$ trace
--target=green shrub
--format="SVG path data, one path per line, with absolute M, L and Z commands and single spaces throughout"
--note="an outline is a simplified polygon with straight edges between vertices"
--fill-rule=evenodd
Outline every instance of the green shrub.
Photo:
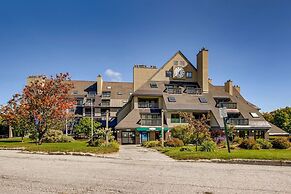
M 116 141 L 112 141 L 107 144 L 105 142 L 100 145 L 100 147 L 107 147 L 119 150 L 119 143 Z
M 169 139 L 169 140 L 165 142 L 165 146 L 172 147 L 179 147 L 184 145 L 183 141 L 177 138 L 171 138 L 173 139 Z
M 188 147 L 181 147 L 180 150 L 181 152 L 186 151 L 193 151 Z
M 86 143 L 88 143 L 88 146 L 97 147 L 98 147 L 105 143 L 105 140 L 103 139 L 95 139 L 93 140 L 94 141 L 90 140 Z
M 175 126 L 171 131 L 171 135 L 173 138 L 177 138 L 183 141 L 184 144 L 186 144 L 190 143 L 191 139 L 191 135 L 192 135 L 191 131 L 188 129 L 187 125 L 177 125 L 179 126 Z
M 146 142 L 142 142 L 142 146 L 149 148 L 152 147 L 156 147 L 161 146 L 161 142 L 159 141 L 144 141 Z
M 286 138 L 280 137 L 282 138 L 275 138 L 272 142 L 273 148 L 282 149 L 286 149 L 290 147 L 290 144 L 287 138 Z
M 243 140 L 243 139 L 237 136 L 237 138 L 236 136 L 233 140 L 233 143 L 241 144 Z
M 210 141 L 209 140 L 205 141 L 201 144 L 200 151 L 208 152 L 212 152 L 215 151 L 215 150 L 217 147 L 215 142 L 214 141 Z
M 60 130 L 50 130 L 44 135 L 43 142 L 48 143 L 54 143 L 71 142 L 75 140 L 72 137 L 64 135 L 62 131 Z
M 255 149 L 259 146 L 256 145 L 257 143 L 255 139 L 251 138 L 247 138 L 246 140 L 245 138 L 239 146 L 240 148 L 249 149 Z
M 272 146 L 271 142 L 268 141 L 264 139 L 258 139 L 256 140 L 258 144 L 259 144 L 262 149 L 271 149 L 272 147 Z

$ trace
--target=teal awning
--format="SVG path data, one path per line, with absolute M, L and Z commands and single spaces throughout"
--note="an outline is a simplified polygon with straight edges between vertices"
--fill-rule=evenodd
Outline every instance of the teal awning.
M 135 129 L 140 132 L 157 131 L 161 131 L 163 129 L 160 127 L 139 127 Z M 168 127 L 164 127 L 164 131 L 168 131 L 170 129 Z

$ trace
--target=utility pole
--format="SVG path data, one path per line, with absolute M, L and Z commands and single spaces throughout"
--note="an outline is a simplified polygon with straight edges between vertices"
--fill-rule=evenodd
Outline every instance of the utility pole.
M 163 123 L 164 117 L 164 111 L 162 108 L 161 113 L 161 131 L 162 135 L 161 136 L 162 140 L 161 141 L 162 147 L 164 147 L 164 121 Z
M 109 142 L 108 134 L 109 132 L 109 110 L 106 110 L 106 130 L 105 128 L 106 134 L 106 144 L 110 143 Z
M 66 117 L 65 122 L 65 135 L 67 136 L 68 135 L 68 131 L 67 120 L 68 113 L 68 109 L 66 109 L 66 115 L 65 119 Z

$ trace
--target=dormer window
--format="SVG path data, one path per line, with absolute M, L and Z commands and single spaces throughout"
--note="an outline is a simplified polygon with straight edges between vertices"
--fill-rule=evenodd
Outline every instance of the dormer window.
M 174 61 L 174 65 L 178 65 L 178 61 Z
M 150 85 L 151 88 L 158 88 L 157 83 L 155 82 L 151 82 Z
M 111 97 L 111 92 L 109 91 L 105 91 L 103 92 L 102 93 L 102 97 L 108 98 Z
M 88 95 L 91 96 L 95 96 L 96 95 L 96 91 L 88 91 Z

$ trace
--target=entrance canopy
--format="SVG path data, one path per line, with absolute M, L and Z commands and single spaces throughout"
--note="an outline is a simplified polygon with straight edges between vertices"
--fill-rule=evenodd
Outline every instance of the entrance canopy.
M 160 127 L 140 127 L 136 128 L 137 131 L 142 132 L 156 131 L 160 131 L 163 129 Z M 169 128 L 168 127 L 164 127 L 164 130 L 165 132 L 169 130 Z

